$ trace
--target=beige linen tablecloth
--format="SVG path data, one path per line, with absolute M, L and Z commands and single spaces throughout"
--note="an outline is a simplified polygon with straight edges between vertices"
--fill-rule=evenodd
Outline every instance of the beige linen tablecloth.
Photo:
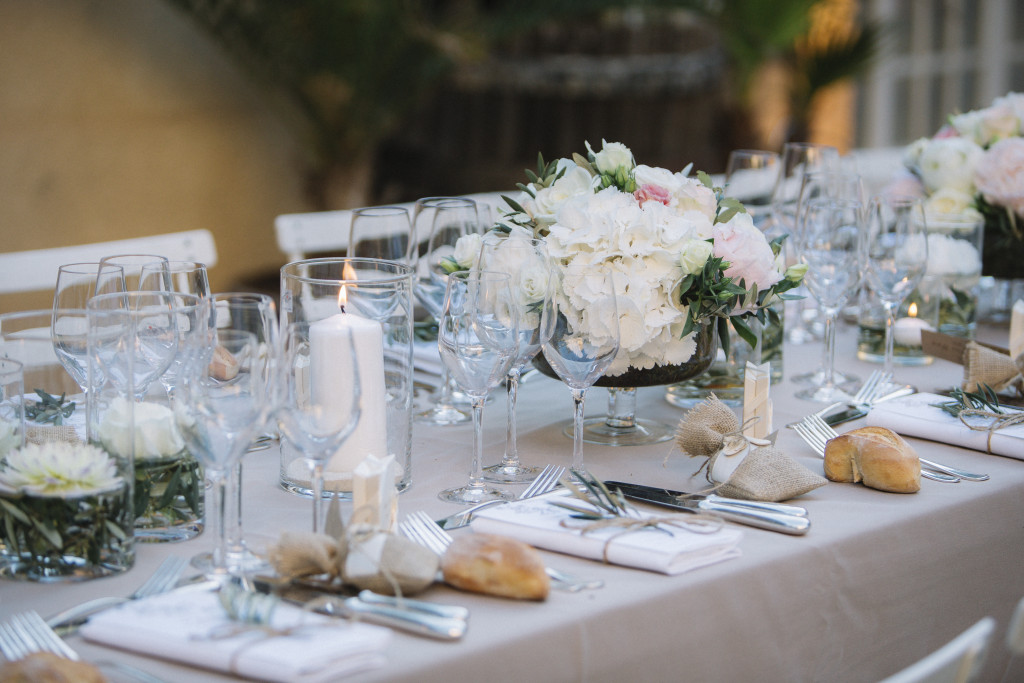
M 1024 462 L 914 439 L 922 457 L 991 475 L 990 482 L 949 485 L 925 480 L 917 495 L 886 494 L 857 485 L 831 483 L 796 501 L 808 508 L 814 526 L 806 537 L 795 537 L 744 527 L 739 558 L 677 576 L 666 576 L 543 552 L 550 566 L 606 581 L 603 589 L 573 594 L 554 591 L 546 603 L 522 603 L 465 594 L 442 586 L 430 590 L 425 599 L 467 605 L 471 610 L 469 634 L 459 643 L 442 643 L 396 633 L 385 666 L 352 679 L 358 681 L 720 681 L 877 681 L 931 652 L 982 617 L 992 615 L 999 623 L 984 673 L 985 681 L 998 681 L 1008 657 L 1002 642 L 1013 607 L 1024 594 Z M 46 615 L 93 596 L 130 594 L 167 554 L 191 555 L 210 548 L 212 540 L 205 535 L 194 541 L 175 545 L 139 545 L 137 567 L 124 575 L 83 584 L 51 586 L 0 581 L 0 616 L 32 607 Z M 400 498 L 400 515 L 420 509 L 438 517 L 455 509 L 435 498 L 437 490 L 465 481 L 472 433 L 469 425 L 433 429 L 416 424 L 413 437 L 413 487 Z M 572 413 L 568 389 L 551 379 L 535 378 L 522 384 L 520 398 L 520 449 L 526 462 L 569 464 L 572 443 L 560 433 Z M 250 454 L 245 464 L 246 532 L 256 546 L 286 529 L 307 529 L 311 502 L 278 489 L 276 454 L 266 451 Z M 691 490 L 704 485 L 701 477 L 691 478 L 697 464 L 675 453 L 669 443 L 640 448 L 584 447 L 587 465 L 597 476 Z M 88 659 L 123 659 L 169 681 L 228 680 L 221 676 L 119 652 L 71 638 L 70 642 Z M 947 388 L 961 379 L 960 367 L 938 360 L 931 367 L 898 369 L 897 377 L 926 391 Z M 809 413 L 815 406 L 792 398 L 795 386 L 787 380 L 774 390 L 776 427 Z M 486 411 L 486 455 L 496 461 L 504 441 L 504 399 L 499 393 Z M 683 414 L 663 400 L 662 387 L 639 390 L 639 415 L 674 422 Z M 854 330 L 839 329 L 839 366 L 865 377 L 875 366 L 854 359 Z M 786 377 L 811 368 L 821 355 L 819 345 L 786 347 Z M 789 430 L 782 429 L 777 443 L 811 469 L 821 471 L 820 460 Z M 588 397 L 588 414 L 604 413 L 607 392 L 595 388 Z

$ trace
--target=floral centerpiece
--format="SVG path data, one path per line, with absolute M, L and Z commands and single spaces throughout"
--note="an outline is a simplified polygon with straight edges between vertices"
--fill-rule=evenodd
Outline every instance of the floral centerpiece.
M 630 149 L 618 142 L 604 142 L 596 153 L 587 142 L 587 157 L 578 154 L 546 163 L 540 156 L 537 173 L 530 172 L 518 198 L 504 197 L 509 207 L 494 229 L 513 239 L 543 239 L 547 254 L 560 276 L 559 310 L 573 326 L 585 329 L 598 343 L 605 332 L 610 311 L 599 303 L 607 293 L 591 291 L 585 272 L 598 270 L 620 274 L 624 287 L 617 293 L 621 349 L 604 377 L 686 363 L 697 349 L 696 332 L 715 323 L 723 346 L 728 344 L 727 325 L 731 323 L 741 337 L 752 344 L 757 340 L 746 320 L 754 316 L 763 323 L 778 318 L 769 305 L 800 284 L 807 267 L 798 265 L 783 271 L 778 257 L 784 237 L 768 241 L 738 201 L 726 198 L 703 171 L 690 178 L 691 165 L 679 172 L 636 164 Z M 479 248 L 479 236 L 462 237 L 447 267 L 451 270 L 473 267 Z
M 99 441 L 109 452 L 125 456 L 134 452 L 134 502 L 135 526 L 140 540 L 176 540 L 193 537 L 202 530 L 204 496 L 202 471 L 196 459 L 187 448 L 178 428 L 174 412 L 167 406 L 149 401 L 129 403 L 129 399 L 120 396 L 113 399 L 100 420 L 97 435 Z
M 1021 264 L 1024 260 L 1024 100 L 1023 93 L 1010 93 L 994 100 L 990 107 L 950 116 L 948 121 L 934 136 L 917 140 L 908 147 L 904 155 L 907 172 L 890 185 L 889 191 L 920 196 L 925 200 L 926 219 L 933 236 L 929 238 L 930 257 L 929 272 L 952 282 L 958 281 L 969 289 L 980 273 L 1010 280 L 1021 277 Z M 963 288 L 950 285 L 941 317 L 956 316 L 973 320 L 973 311 L 963 309 L 974 304 Z M 984 226 L 976 241 L 968 239 L 952 245 L 948 242 L 933 245 L 934 235 L 957 237 L 956 230 L 943 228 L 966 222 Z
M 129 498 L 129 485 L 120 474 L 115 459 L 95 445 L 54 441 L 41 444 L 31 444 L 8 453 L 0 466 L 0 575 L 39 580 L 59 578 L 88 578 L 126 569 L 133 563 L 132 528 L 133 513 Z

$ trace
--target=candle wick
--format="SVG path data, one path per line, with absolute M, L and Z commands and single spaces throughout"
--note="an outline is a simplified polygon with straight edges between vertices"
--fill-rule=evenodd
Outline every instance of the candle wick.
M 340 311 L 341 313 L 345 313 L 345 306 L 340 304 L 339 305 Z

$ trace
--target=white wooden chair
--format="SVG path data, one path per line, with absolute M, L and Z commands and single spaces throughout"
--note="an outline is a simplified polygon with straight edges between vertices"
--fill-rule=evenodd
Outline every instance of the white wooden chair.
M 880 683 L 970 683 L 980 674 L 988 644 L 995 627 L 995 620 L 990 617 L 986 617 L 978 622 L 938 650 L 903 670 L 885 679 Z
M 98 261 L 105 255 L 143 253 L 164 255 L 171 260 L 197 261 L 211 267 L 217 263 L 217 252 L 212 234 L 205 229 L 80 245 L 0 254 L 0 295 L 53 289 L 59 266 L 66 263 Z
M 288 262 L 302 260 L 320 252 L 338 251 L 347 250 L 353 210 L 346 210 L 285 214 L 277 216 L 275 220 L 275 234 L 278 247 L 286 256 Z M 463 195 L 487 206 L 492 218 L 496 217 L 494 210 L 500 200 L 500 193 L 491 192 Z M 389 204 L 406 208 L 412 214 L 415 202 Z

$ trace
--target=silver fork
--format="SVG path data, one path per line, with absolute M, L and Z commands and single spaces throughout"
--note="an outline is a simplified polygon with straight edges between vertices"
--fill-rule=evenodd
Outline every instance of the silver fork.
M 990 478 L 988 474 L 978 474 L 943 465 L 924 458 L 919 458 L 921 464 L 929 469 L 957 478 L 972 481 L 984 481 Z M 835 431 L 820 418 L 812 416 L 806 420 L 807 425 L 813 430 L 822 435 L 827 439 L 833 438 L 838 435 Z M 937 479 L 940 481 L 947 481 L 944 479 Z M 921 476 L 925 476 L 924 470 Z
M 826 441 L 839 435 L 826 424 L 827 431 L 823 431 L 818 427 L 813 425 L 814 420 L 820 420 L 820 417 L 812 415 L 793 427 L 798 434 L 819 456 L 824 457 Z M 922 469 L 921 473 L 922 477 L 945 483 L 957 483 L 961 480 L 957 477 Z
M 888 386 L 892 379 L 892 373 L 879 370 L 874 370 L 852 398 L 852 403 L 857 406 L 870 406 L 879 396 L 884 388 Z
M 166 558 L 152 575 L 128 597 L 104 597 L 91 600 L 64 610 L 48 618 L 45 623 L 51 628 L 62 630 L 67 634 L 73 631 L 93 614 L 128 601 L 166 592 L 175 587 L 188 561 L 184 558 L 175 556 Z
M 0 624 L 0 651 L 9 662 L 24 658 L 35 652 L 49 652 L 65 659 L 76 661 L 80 660 L 79 654 L 60 638 L 55 631 L 46 624 L 37 612 L 30 610 L 13 616 L 6 621 Z M 102 670 L 114 670 L 140 683 L 165 683 L 162 680 L 134 667 L 116 662 L 94 662 Z
M 558 484 L 565 472 L 565 467 L 548 464 L 543 469 L 524 491 L 516 499 L 522 500 L 547 493 L 554 489 Z M 459 511 L 435 522 L 443 530 L 455 529 L 469 524 L 474 513 L 482 509 L 509 502 L 504 500 L 490 500 Z
M 401 534 L 442 556 L 452 541 L 452 536 L 444 530 L 425 513 L 421 511 L 410 513 L 399 525 L 399 530 Z M 577 592 L 587 589 L 595 589 L 604 586 L 603 580 L 587 580 L 549 567 L 545 567 L 546 574 L 555 582 L 554 587 L 569 592 Z

